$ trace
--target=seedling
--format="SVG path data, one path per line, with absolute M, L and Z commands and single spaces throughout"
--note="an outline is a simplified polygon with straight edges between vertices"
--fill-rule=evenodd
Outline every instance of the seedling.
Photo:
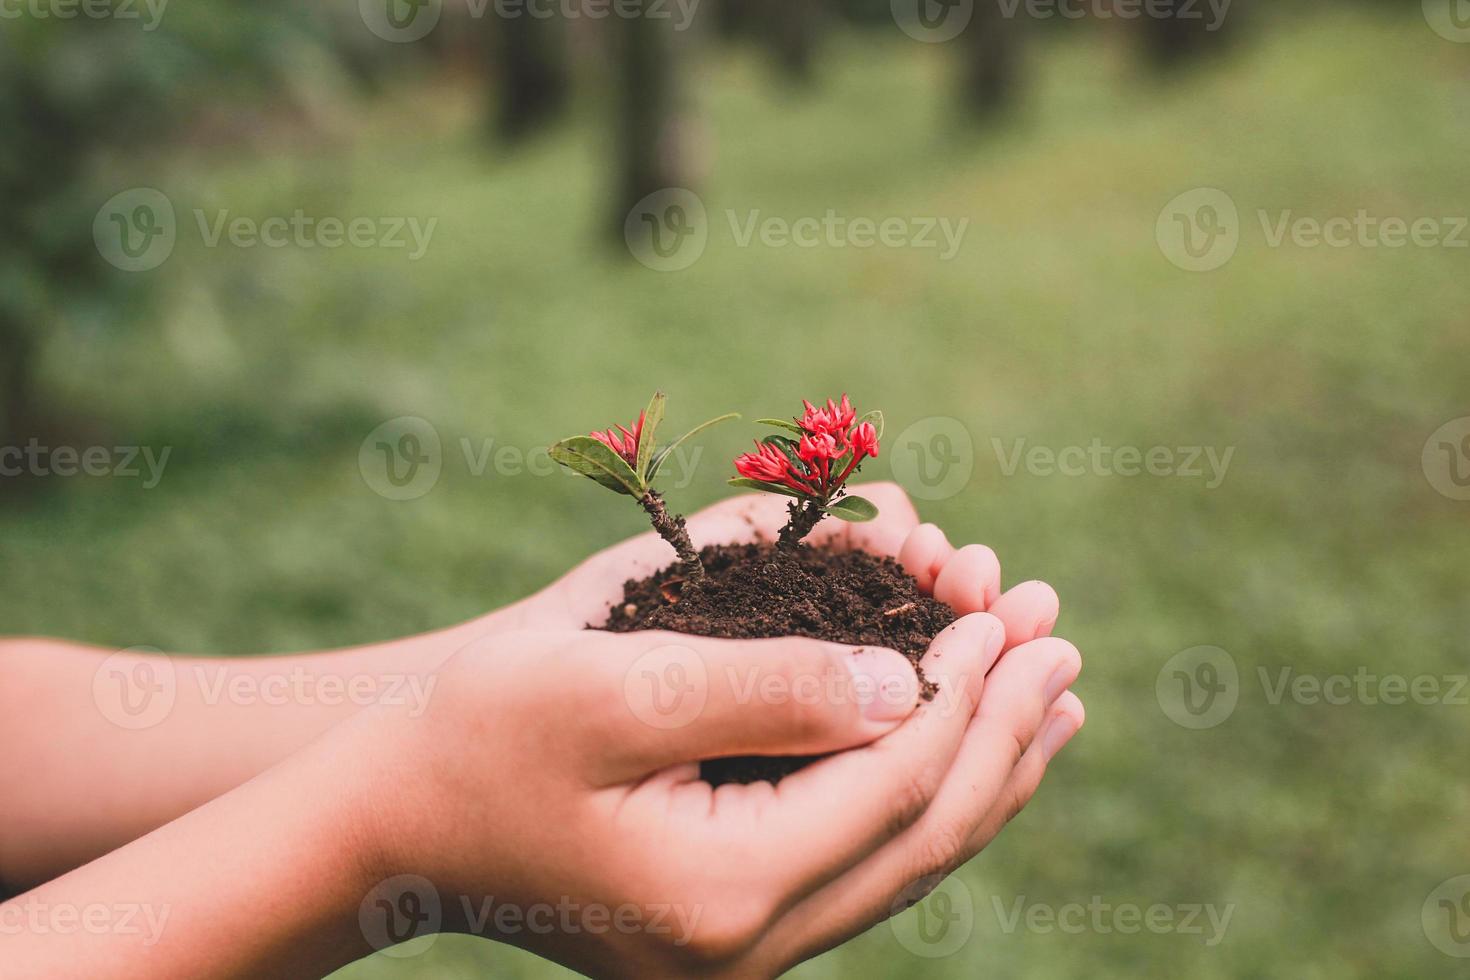
M 771 434 L 756 443 L 756 451 L 743 454 L 734 461 L 739 477 L 729 479 L 731 485 L 767 491 L 796 498 L 789 506 L 790 517 L 779 533 L 777 547 L 795 548 L 826 514 L 850 522 L 870 521 L 878 515 L 877 507 L 865 498 L 845 493 L 845 483 L 866 458 L 878 456 L 883 424 L 882 412 L 871 411 L 858 418 L 845 393 L 838 404 L 828 399 L 824 409 L 804 400 L 804 414 L 790 421 L 771 418 L 756 421 L 783 430 L 782 434 Z
M 661 449 L 656 445 L 656 432 L 663 419 L 666 398 L 658 391 L 630 429 L 622 426 L 562 440 L 550 446 L 551 458 L 614 492 L 632 497 L 642 506 L 657 533 L 675 549 L 687 580 L 698 580 L 704 577 L 703 566 L 687 532 L 684 517 L 668 512 L 662 496 L 652 485 L 664 463 L 675 449 L 693 436 L 718 423 L 739 417 L 737 413 L 730 413 L 708 420 Z

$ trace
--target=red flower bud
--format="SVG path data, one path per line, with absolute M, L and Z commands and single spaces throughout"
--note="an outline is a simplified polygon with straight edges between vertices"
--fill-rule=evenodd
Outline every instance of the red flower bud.
M 741 454 L 735 461 L 736 470 L 744 477 L 765 482 L 784 483 L 790 468 L 789 458 L 777 448 L 768 444 L 756 443 L 757 452 Z
M 617 424 L 618 434 L 611 429 L 601 432 L 590 432 L 591 437 L 606 445 L 621 457 L 631 466 L 636 468 L 639 444 L 646 414 L 641 412 L 631 431 Z

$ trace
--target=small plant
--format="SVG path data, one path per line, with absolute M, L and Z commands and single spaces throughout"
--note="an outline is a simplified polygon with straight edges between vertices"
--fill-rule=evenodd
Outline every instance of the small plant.
M 716 424 L 738 417 L 738 413 L 728 413 L 705 422 L 660 449 L 656 443 L 656 432 L 663 419 L 666 399 L 662 392 L 656 392 L 631 429 L 619 425 L 614 429 L 563 439 L 549 448 L 552 459 L 615 492 L 633 497 L 643 507 L 657 533 L 675 549 L 688 580 L 698 580 L 704 576 L 704 569 L 688 535 L 683 516 L 669 514 L 661 495 L 652 485 L 663 464 L 677 447 L 698 433 Z
M 864 498 L 845 493 L 844 484 L 866 458 L 878 456 L 883 420 L 882 412 L 871 411 L 858 418 L 845 393 L 838 404 L 829 399 L 824 409 L 804 400 L 804 414 L 793 420 L 761 419 L 757 422 L 785 430 L 785 434 L 771 434 L 756 443 L 756 451 L 743 454 L 734 461 L 740 476 L 729 480 L 732 485 L 796 497 L 789 507 L 790 517 L 779 533 L 778 547 L 794 548 L 826 514 L 851 522 L 872 521 L 878 514 L 876 506 Z

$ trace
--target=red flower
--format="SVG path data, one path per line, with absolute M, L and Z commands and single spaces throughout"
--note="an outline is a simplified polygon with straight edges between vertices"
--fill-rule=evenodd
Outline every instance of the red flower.
M 840 442 L 844 442 L 847 431 L 852 425 L 855 419 L 855 413 L 847 396 L 844 392 L 839 405 L 828 398 L 825 409 L 821 409 L 804 399 L 805 414 L 796 422 L 800 427 L 811 434 L 825 433 L 833 436 Z
M 802 436 L 798 444 L 798 456 L 810 465 L 818 465 L 820 461 L 829 461 L 844 455 L 845 450 L 834 436 L 825 432 Z
M 762 482 L 779 484 L 806 494 L 813 494 L 814 488 L 802 481 L 811 477 L 795 472 L 789 457 L 779 448 L 771 444 L 758 442 L 754 453 L 747 452 L 736 458 L 735 467 L 741 476 Z
M 617 425 L 620 435 L 611 429 L 601 432 L 594 431 L 589 435 L 610 448 L 621 457 L 631 466 L 636 468 L 639 444 L 646 414 L 641 412 L 631 431 L 621 425 Z
M 849 438 L 850 444 L 857 458 L 868 456 L 877 457 L 879 453 L 879 445 L 875 426 L 870 422 L 863 422 L 854 429 Z
M 786 439 L 784 449 L 770 442 L 757 443 L 757 451 L 741 455 L 734 463 L 740 475 L 749 479 L 780 485 L 825 502 L 833 498 L 863 459 L 878 455 L 879 445 L 875 425 L 870 422 L 856 423 L 856 414 L 845 393 L 838 403 L 828 399 L 823 409 L 804 399 L 804 414 L 795 421 L 802 432 L 797 440 Z

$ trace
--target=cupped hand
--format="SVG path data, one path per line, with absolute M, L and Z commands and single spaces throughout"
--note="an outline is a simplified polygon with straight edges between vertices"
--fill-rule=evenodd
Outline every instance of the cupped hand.
M 595 975 L 772 975 L 882 919 L 917 877 L 948 871 L 986 843 L 1033 792 L 1047 761 L 1081 723 L 1081 704 L 1065 692 L 1081 667 L 1076 650 L 1061 640 L 1031 640 L 1003 653 L 1012 628 L 990 613 L 969 611 L 935 638 L 923 666 L 940 691 L 933 702 L 918 704 L 915 671 L 898 652 L 793 638 L 736 642 L 675 634 L 528 631 L 484 636 L 448 660 L 428 712 L 418 719 L 374 708 L 336 734 L 381 759 L 377 780 L 395 788 L 372 820 L 376 874 L 388 893 L 403 880 L 430 882 L 448 928 L 489 935 Z M 699 760 L 730 755 L 832 754 L 779 783 L 712 787 L 698 779 Z M 963 549 L 931 564 L 937 583 L 971 581 Z M 961 605 L 985 594 L 966 583 L 955 595 Z

